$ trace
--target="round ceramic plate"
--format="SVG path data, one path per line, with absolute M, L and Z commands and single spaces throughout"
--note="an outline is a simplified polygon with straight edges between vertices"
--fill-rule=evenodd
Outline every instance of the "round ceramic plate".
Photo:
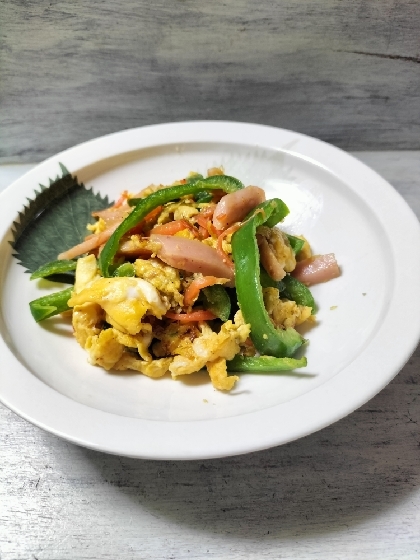
M 413 213 L 391 186 L 363 164 L 335 147 L 290 131 L 263 126 L 224 122 L 190 122 L 138 128 L 96 139 L 63 152 L 42 163 L 11 185 L 0 197 L 0 277 L 1 311 L 0 323 L 1 401 L 13 410 L 35 424 L 74 443 L 115 454 L 154 459 L 199 459 L 239 454 L 283 444 L 335 422 L 369 400 L 395 376 L 415 348 L 420 336 L 420 259 L 413 259 L 420 246 L 420 227 Z M 139 374 L 109 373 L 88 363 L 86 354 L 75 341 L 70 324 L 59 317 L 37 325 L 30 315 L 28 302 L 52 289 L 48 282 L 32 282 L 13 256 L 10 244 L 12 223 L 37 188 L 59 173 L 59 163 L 96 191 L 115 200 L 123 190 L 136 192 L 152 183 L 169 184 L 193 171 L 205 174 L 208 167 L 223 166 L 227 174 L 264 188 L 268 197 L 281 197 L 291 210 L 283 225 L 287 232 L 306 235 L 316 253 L 335 253 L 343 274 L 338 279 L 312 287 L 318 305 L 317 324 L 305 333 L 308 366 L 295 372 L 279 374 L 243 374 L 230 394 L 214 390 L 206 373 L 198 373 L 174 381 L 168 376 L 155 381 Z

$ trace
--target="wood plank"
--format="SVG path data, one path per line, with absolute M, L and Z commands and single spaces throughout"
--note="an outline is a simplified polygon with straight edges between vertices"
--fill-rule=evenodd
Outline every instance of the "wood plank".
M 0 55 L 0 162 L 24 162 L 37 161 L 82 141 L 123 129 L 155 123 L 196 119 L 234 120 L 263 123 L 295 130 L 323 139 L 346 149 L 416 149 L 420 147 L 420 33 L 420 3 L 414 0 L 378 0 L 374 3 L 363 0 L 288 0 L 283 2 L 239 0 L 235 2 L 179 0 L 175 2 L 120 0 L 89 2 L 16 1 L 2 3 Z

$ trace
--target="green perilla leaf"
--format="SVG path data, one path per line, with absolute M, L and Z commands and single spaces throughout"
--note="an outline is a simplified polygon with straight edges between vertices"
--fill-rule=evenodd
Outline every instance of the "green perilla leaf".
M 72 176 L 64 165 L 60 163 L 62 175 L 50 180 L 49 186 L 40 185 L 40 190 L 34 190 L 35 198 L 28 199 L 28 203 L 21 211 L 12 228 L 13 240 L 11 244 L 14 250 L 14 255 L 27 272 L 33 273 L 42 265 L 55 260 L 60 253 L 83 241 L 87 234 L 86 225 L 92 222 L 91 212 L 107 208 L 112 204 L 107 196 L 102 197 L 78 182 L 76 176 Z

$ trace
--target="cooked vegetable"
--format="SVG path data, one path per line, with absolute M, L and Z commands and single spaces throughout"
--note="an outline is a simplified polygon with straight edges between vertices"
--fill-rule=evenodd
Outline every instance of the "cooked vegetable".
M 295 255 L 299 255 L 298 254 L 302 249 L 305 243 L 306 242 L 302 239 L 289 234 L 286 234 L 286 235 Z
M 223 321 L 227 321 L 229 318 L 231 310 L 231 302 L 229 297 L 225 289 L 220 285 L 213 285 L 203 289 L 203 293 L 205 300 L 204 304 L 205 308 L 212 312 L 215 316 Z
M 191 322 L 198 322 L 216 319 L 216 315 L 208 310 L 201 310 L 188 313 L 177 313 L 167 312 L 166 317 L 176 321 L 188 323 Z
M 228 279 L 221 279 L 214 276 L 202 276 L 194 279 L 191 283 L 186 289 L 184 295 L 184 305 L 188 306 L 194 304 L 200 294 L 200 290 L 226 281 Z
M 283 278 L 282 283 L 283 284 L 281 293 L 282 297 L 295 301 L 297 304 L 310 307 L 312 308 L 312 314 L 315 314 L 316 307 L 314 299 L 308 287 L 298 280 L 292 276 L 288 275 Z
M 278 357 L 291 357 L 304 341 L 300 334 L 292 328 L 281 330 L 274 327 L 270 320 L 264 305 L 260 276 L 259 253 L 256 238 L 256 228 L 264 223 L 269 227 L 273 227 L 290 212 L 287 207 L 281 199 L 272 199 L 261 204 L 254 210 L 252 215 L 232 237 L 232 252 L 235 264 L 235 278 L 238 300 L 245 322 L 251 323 L 251 338 L 257 350 L 263 355 L 268 355 Z
M 233 177 L 222 175 L 218 175 L 203 179 L 198 179 L 186 184 L 165 188 L 155 192 L 143 199 L 130 199 L 128 202 L 130 206 L 135 206 L 134 210 L 125 219 L 117 228 L 107 242 L 101 253 L 99 260 L 99 265 L 101 273 L 104 277 L 109 277 L 110 273 L 109 268 L 117 251 L 119 242 L 122 236 L 128 232 L 152 211 L 157 207 L 184 196 L 198 193 L 204 189 L 209 190 L 222 190 L 228 193 L 233 192 L 239 189 L 243 188 L 243 184 Z
M 275 373 L 281 371 L 288 371 L 307 366 L 307 361 L 305 357 L 299 359 L 283 357 L 284 358 L 278 358 L 270 356 L 249 357 L 237 355 L 232 360 L 227 362 L 228 371 L 235 372 L 269 373 Z
M 280 282 L 277 281 L 271 278 L 271 277 L 264 268 L 265 267 L 261 267 L 260 270 L 260 283 L 262 288 L 266 288 L 270 287 L 274 288 L 278 288 Z
M 60 273 L 74 274 L 74 287 L 30 302 L 31 312 L 37 322 L 66 310 L 72 309 L 72 323 L 76 340 L 88 352 L 90 364 L 117 371 L 133 370 L 157 379 L 169 372 L 174 379 L 206 368 L 214 388 L 229 391 L 240 377 L 227 372 L 274 373 L 304 367 L 307 359 L 292 357 L 305 340 L 294 328 L 310 319 L 316 307 L 313 297 L 299 275 L 309 283 L 339 273 L 338 265 L 330 256 L 311 258 L 311 248 L 306 240 L 285 233 L 275 226 L 289 213 L 286 203 L 277 198 L 266 201 L 264 191 L 256 186 L 245 187 L 237 179 L 223 174 L 222 168 L 208 169 L 208 177 L 193 175 L 173 186 L 151 185 L 133 197 L 126 190 L 112 207 L 92 213 L 98 222 L 87 225 L 91 233 L 84 241 L 59 256 L 80 257 L 76 260 L 61 260 L 49 263 L 35 272 L 31 278 L 54 278 Z
M 68 273 L 76 270 L 77 261 L 72 260 L 57 260 L 48 263 L 42 266 L 32 273 L 30 277 L 31 280 L 43 278 L 47 278 L 54 275 Z
M 182 220 L 177 220 L 160 225 L 155 226 L 151 231 L 151 234 L 174 235 L 179 232 L 187 229 L 191 229 L 191 225 L 184 219 L 180 219 Z
M 124 263 L 116 268 L 112 276 L 115 277 L 134 277 L 135 275 L 135 269 L 133 264 L 129 263 Z
M 31 313 L 35 320 L 38 322 L 71 309 L 67 304 L 73 293 L 73 288 L 68 288 L 62 291 L 45 296 L 39 298 L 30 302 L 29 304 Z
M 211 192 L 207 191 L 201 191 L 195 195 L 195 198 L 196 202 L 202 203 L 206 203 L 211 201 L 213 196 Z

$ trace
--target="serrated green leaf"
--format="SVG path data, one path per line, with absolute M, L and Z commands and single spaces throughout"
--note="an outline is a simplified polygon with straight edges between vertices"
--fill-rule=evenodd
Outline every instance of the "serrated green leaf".
M 34 199 L 27 199 L 28 203 L 19 214 L 19 221 L 14 221 L 12 231 L 14 240 L 11 244 L 15 252 L 14 256 L 18 259 L 20 264 L 25 267 L 27 271 L 32 273 L 44 264 L 55 260 L 60 253 L 83 241 L 87 234 L 86 225 L 92 222 L 91 212 L 103 209 L 113 204 L 107 198 L 95 193 L 77 181 L 77 177 L 70 174 L 64 165 L 60 163 L 60 167 L 63 174 L 52 181 L 49 188 L 39 184 L 40 190 L 34 190 Z

